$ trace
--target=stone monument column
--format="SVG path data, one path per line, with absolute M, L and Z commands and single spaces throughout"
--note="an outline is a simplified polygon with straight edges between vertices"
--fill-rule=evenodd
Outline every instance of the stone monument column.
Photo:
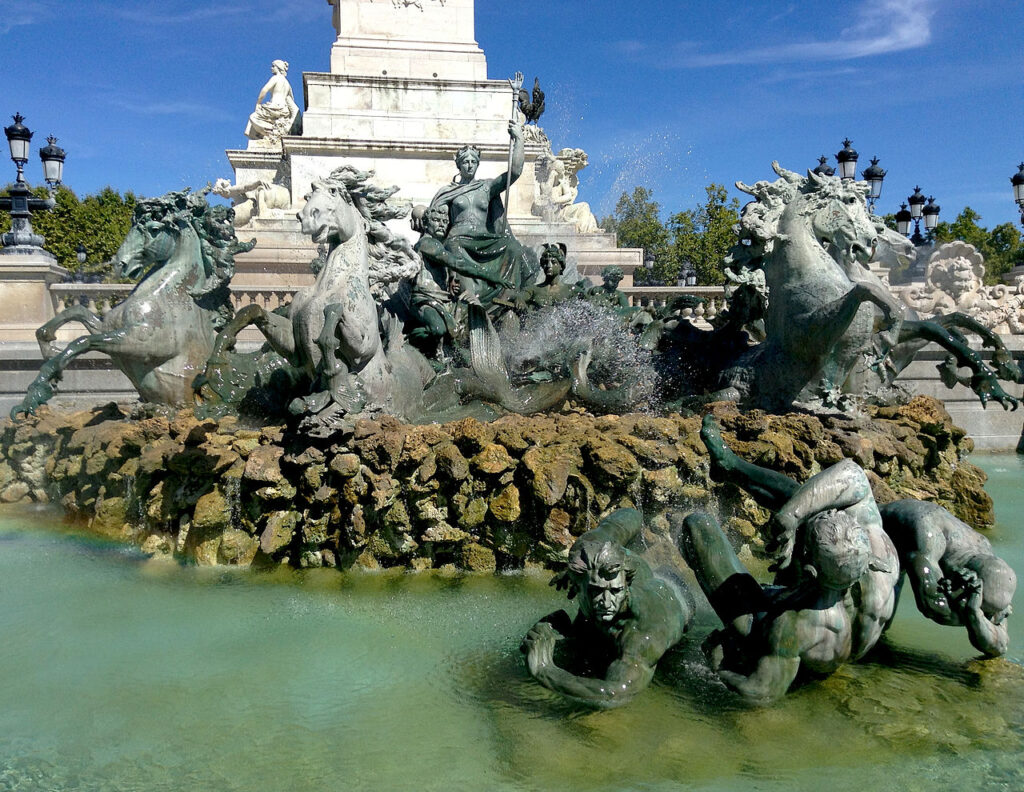
M 482 81 L 487 79 L 485 55 L 475 40 L 474 0 L 326 0 L 333 8 L 333 23 L 338 35 L 331 52 L 331 72 L 335 74 L 405 78 Z

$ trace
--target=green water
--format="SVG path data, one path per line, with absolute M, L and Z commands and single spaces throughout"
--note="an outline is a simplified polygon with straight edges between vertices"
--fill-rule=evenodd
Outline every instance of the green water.
M 1013 631 L 1009 660 L 978 664 L 963 631 L 926 622 L 906 600 L 888 637 L 869 662 L 847 667 L 828 680 L 802 688 L 769 710 L 740 707 L 705 669 L 692 642 L 664 659 L 653 687 L 621 711 L 594 712 L 573 708 L 528 680 L 516 647 L 532 621 L 566 602 L 538 577 L 447 579 L 423 575 L 255 574 L 205 570 L 148 562 L 134 551 L 53 530 L 53 513 L 7 512 L 0 529 L 0 790 L 735 790 L 1018 790 L 1024 787 L 1024 628 Z M 991 534 L 997 550 L 1019 570 L 1024 570 L 1024 464 L 1016 455 L 975 458 L 988 472 L 1000 523 Z M 713 626 L 713 618 L 704 613 L 696 638 Z

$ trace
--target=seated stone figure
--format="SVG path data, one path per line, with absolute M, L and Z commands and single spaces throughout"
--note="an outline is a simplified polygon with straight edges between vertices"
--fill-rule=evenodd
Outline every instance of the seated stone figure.
M 544 245 L 540 257 L 540 264 L 544 277 L 543 282 L 528 287 L 520 292 L 516 298 L 517 308 L 540 307 L 567 301 L 585 294 L 585 287 L 590 283 L 584 279 L 571 285 L 563 280 L 566 259 L 567 249 L 565 243 L 550 243 Z
M 914 500 L 901 500 L 881 507 L 880 511 L 886 533 L 891 537 L 899 553 L 902 569 L 907 575 L 919 609 L 926 617 L 940 624 L 966 627 L 971 644 L 984 654 L 995 657 L 1005 654 L 1008 644 L 1007 618 L 1012 612 L 1011 601 L 1016 588 L 1016 575 L 1007 563 L 995 555 L 987 539 L 937 504 Z
M 896 604 L 896 585 L 900 575 L 898 554 L 892 541 L 883 529 L 882 519 L 864 471 L 852 460 L 843 460 L 800 484 L 782 474 L 742 460 L 726 447 L 713 417 L 709 415 L 704 418 L 700 436 L 709 450 L 712 479 L 731 482 L 748 491 L 760 505 L 774 513 L 768 525 L 769 539 L 767 550 L 775 558 L 776 584 L 790 587 L 801 572 L 790 564 L 800 529 L 814 515 L 831 510 L 845 512 L 865 530 L 870 543 L 871 559 L 867 568 L 852 588 L 853 596 L 846 601 L 852 624 L 850 660 L 858 660 L 873 648 L 892 619 Z
M 274 60 L 271 65 L 272 76 L 261 89 L 257 99 L 254 111 L 250 116 L 244 134 L 252 140 L 263 140 L 270 144 L 279 144 L 281 137 L 290 134 L 298 134 L 301 129 L 301 116 L 300 111 L 294 100 L 293 92 L 287 79 L 288 63 L 282 60 Z
M 597 707 L 614 707 L 627 703 L 649 684 L 660 658 L 681 639 L 691 624 L 694 609 L 692 597 L 674 570 L 662 568 L 653 572 L 647 564 L 624 546 L 641 532 L 642 515 L 634 509 L 618 509 L 577 540 L 570 550 L 567 570 L 555 583 L 568 586 L 570 598 L 578 598 L 579 612 L 574 620 L 561 610 L 544 618 L 528 631 L 522 646 L 530 673 L 543 685 L 576 701 Z M 555 664 L 555 643 L 560 642 L 559 663 Z M 583 675 L 586 670 L 596 671 L 596 675 Z

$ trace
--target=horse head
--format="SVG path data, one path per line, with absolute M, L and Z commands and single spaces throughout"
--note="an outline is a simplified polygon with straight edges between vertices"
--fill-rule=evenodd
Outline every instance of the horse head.
M 905 236 L 887 227 L 881 221 L 876 221 L 876 229 L 878 234 L 874 256 L 872 260 L 877 264 L 890 270 L 902 270 L 914 263 L 917 257 L 917 250 L 914 244 Z
M 177 248 L 180 240 L 180 230 L 175 223 L 166 219 L 163 211 L 164 207 L 152 201 L 141 201 L 135 209 L 131 228 L 115 255 L 113 262 L 117 276 L 138 280 L 153 264 L 162 264 L 169 260 Z
M 866 207 L 867 184 L 818 174 L 810 170 L 801 192 L 804 198 L 805 206 L 800 213 L 807 217 L 814 237 L 829 254 L 845 268 L 855 263 L 866 265 L 871 258 L 877 242 L 878 234 L 874 221 Z
M 355 206 L 353 198 L 348 186 L 338 173 L 345 167 L 336 170 L 326 179 L 312 182 L 311 190 L 305 197 L 306 203 L 296 215 L 302 226 L 302 233 L 311 237 L 313 242 L 319 244 L 337 245 L 349 240 L 365 227 L 362 217 Z

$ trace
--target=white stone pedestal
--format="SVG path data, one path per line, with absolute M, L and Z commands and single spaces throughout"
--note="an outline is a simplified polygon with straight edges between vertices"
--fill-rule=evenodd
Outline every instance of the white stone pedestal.
M 0 341 L 29 341 L 35 343 L 35 329 L 55 316 L 55 305 L 49 291 L 49 285 L 63 281 L 68 274 L 67 270 L 60 266 L 51 254 L 40 248 L 21 246 L 0 248 Z

